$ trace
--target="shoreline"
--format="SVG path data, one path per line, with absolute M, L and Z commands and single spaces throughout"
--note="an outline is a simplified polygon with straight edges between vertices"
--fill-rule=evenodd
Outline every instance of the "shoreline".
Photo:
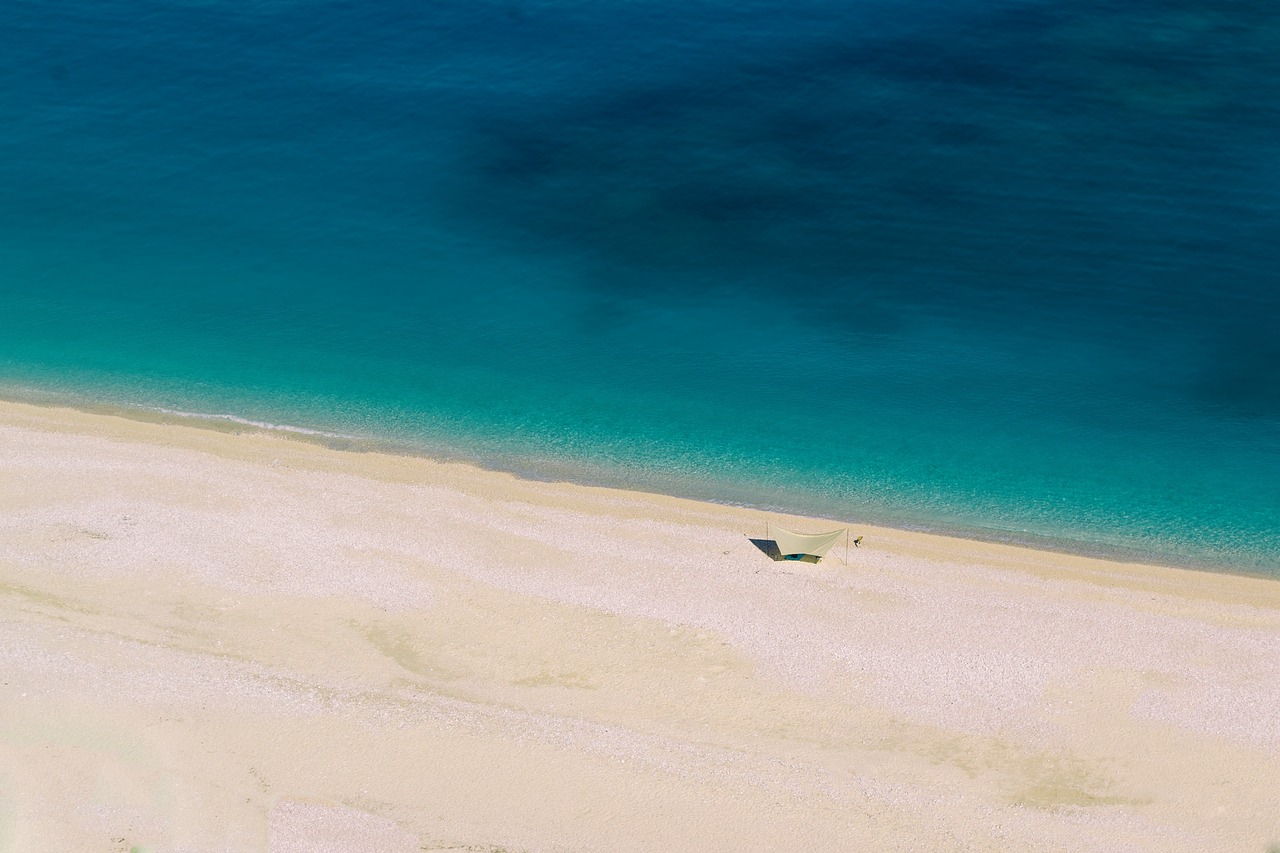
M 1271 579 L 1124 563 L 871 526 L 846 567 L 835 553 L 818 565 L 771 562 L 747 541 L 767 519 L 813 531 L 827 522 L 640 492 L 528 479 L 454 462 L 335 449 L 274 434 L 246 434 L 3 402 L 0 426 L 0 654 L 8 690 L 0 704 L 0 849 L 234 849 L 252 851 L 477 849 L 522 851 L 807 849 L 1075 851 L 1263 850 L 1280 839 L 1274 797 L 1280 766 L 1280 585 Z
M 439 443 L 347 434 L 289 424 L 259 421 L 232 414 L 184 411 L 149 405 L 104 402 L 81 396 L 28 387 L 6 387 L 0 397 L 0 405 L 15 404 L 121 418 L 142 423 L 183 425 L 225 434 L 278 436 L 340 452 L 371 453 L 466 465 L 482 471 L 508 474 L 533 482 L 569 483 L 582 486 L 629 491 L 801 518 L 818 518 L 842 525 L 863 524 L 855 519 L 788 508 L 684 493 L 644 484 L 634 487 L 618 483 L 607 475 L 607 466 L 518 453 L 508 460 Z M 1280 581 L 1280 566 L 1257 569 L 1205 558 L 1173 560 L 1135 548 L 990 527 L 955 527 L 934 523 L 911 524 L 898 519 L 876 519 L 861 526 L 1013 547 L 1105 561 Z

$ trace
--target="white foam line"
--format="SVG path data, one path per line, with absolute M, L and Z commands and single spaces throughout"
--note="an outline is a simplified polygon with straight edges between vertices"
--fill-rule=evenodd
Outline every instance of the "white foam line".
M 357 441 L 362 440 L 360 436 L 314 429 L 299 426 L 258 421 L 228 414 L 194 412 L 149 406 L 141 408 L 170 416 L 199 420 L 214 420 L 230 422 L 259 429 Z

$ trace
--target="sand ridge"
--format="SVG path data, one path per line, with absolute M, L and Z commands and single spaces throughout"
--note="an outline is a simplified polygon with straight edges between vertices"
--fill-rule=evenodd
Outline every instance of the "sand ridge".
M 288 438 L 12 403 L 0 404 L 0 787 L 0 850 L 384 850 L 1259 850 L 1280 838 L 1280 582 L 1119 563 L 865 526 L 865 547 L 816 565 L 771 563 L 746 540 L 763 532 L 762 512 L 639 493 L 528 480 L 452 462 L 338 450 Z M 772 520 L 815 531 L 830 522 L 773 515 Z

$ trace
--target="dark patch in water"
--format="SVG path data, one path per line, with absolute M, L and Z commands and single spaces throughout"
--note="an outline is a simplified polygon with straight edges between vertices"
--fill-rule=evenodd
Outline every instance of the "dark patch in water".
M 841 337 L 856 329 L 866 304 L 883 318 L 927 311 L 963 324 L 1018 325 L 1047 336 L 1157 338 L 1192 331 L 1229 337 L 1244 318 L 1224 311 L 1190 316 L 1220 285 L 1177 272 L 1214 269 L 1230 258 L 1232 289 L 1265 293 L 1275 288 L 1280 217 L 1273 195 L 1256 193 L 1261 169 L 1274 168 L 1273 135 L 1280 126 L 1280 11 L 1268 3 L 1165 3 L 1004 6 L 964 18 L 933 19 L 886 37 L 853 30 L 770 54 L 716 60 L 679 80 L 617 88 L 476 125 L 467 143 L 457 203 L 484 220 L 581 257 L 593 271 L 628 270 L 627 275 L 592 274 L 584 282 L 604 299 L 684 298 L 715 281 L 732 281 L 736 297 L 792 307 Z M 1254 351 L 1216 351 L 1205 374 L 1246 375 L 1262 365 Z M 1264 299 L 1256 310 L 1276 314 L 1275 302 Z

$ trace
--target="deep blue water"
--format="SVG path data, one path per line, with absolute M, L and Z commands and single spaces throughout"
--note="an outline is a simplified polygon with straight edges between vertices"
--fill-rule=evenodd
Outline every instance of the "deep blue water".
M 387 0 L 12 0 L 0 5 L 0 385 L 13 397 L 38 389 L 73 400 L 223 414 L 380 439 L 533 473 L 1189 565 L 1280 574 L 1280 5 L 1246 0 L 781 2 Z

